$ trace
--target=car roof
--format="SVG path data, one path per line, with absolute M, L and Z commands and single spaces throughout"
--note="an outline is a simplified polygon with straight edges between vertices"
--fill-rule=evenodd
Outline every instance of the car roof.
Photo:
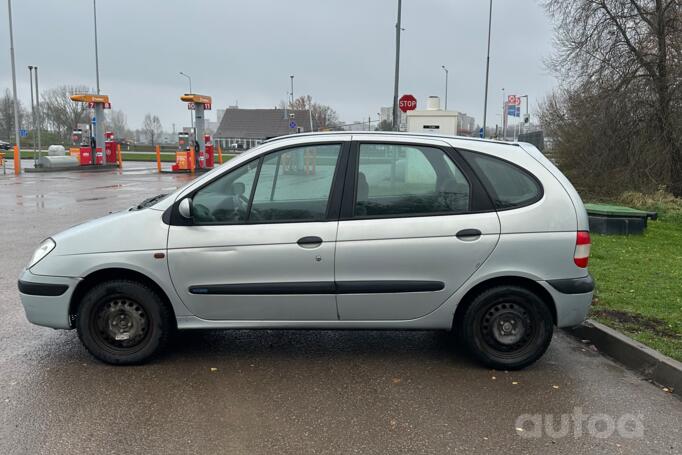
M 300 133 L 275 137 L 264 141 L 264 143 L 269 143 L 281 140 L 292 139 L 299 137 L 331 136 L 346 135 L 350 136 L 355 135 L 370 135 L 380 137 L 414 137 L 434 139 L 439 139 L 465 141 L 515 146 L 519 147 L 519 143 L 515 142 L 504 141 L 464 136 L 448 135 L 432 134 L 413 132 L 374 131 L 330 131 L 326 132 L 316 132 Z

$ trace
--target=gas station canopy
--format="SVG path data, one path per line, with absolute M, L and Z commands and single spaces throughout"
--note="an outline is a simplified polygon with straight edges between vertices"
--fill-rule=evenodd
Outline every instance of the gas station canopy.
M 211 104 L 213 99 L 209 96 L 196 94 L 185 94 L 180 97 L 181 101 L 190 103 L 201 104 Z
M 71 100 L 76 102 L 93 103 L 101 103 L 105 104 L 109 103 L 109 99 L 108 95 L 84 94 L 75 94 L 70 97 Z

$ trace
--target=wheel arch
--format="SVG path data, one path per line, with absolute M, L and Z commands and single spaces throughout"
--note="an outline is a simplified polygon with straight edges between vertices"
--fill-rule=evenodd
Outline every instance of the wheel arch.
M 461 298 L 459 303 L 456 308 L 453 319 L 453 326 L 456 327 L 457 322 L 462 320 L 464 314 L 476 296 L 488 289 L 499 286 L 517 286 L 525 288 L 534 293 L 545 303 L 551 312 L 554 325 L 557 325 L 557 313 L 556 304 L 550 293 L 541 285 L 535 281 L 529 278 L 518 276 L 500 276 L 491 278 L 478 283 L 466 292 L 466 294 Z
M 175 325 L 177 328 L 177 321 L 174 308 L 168 296 L 161 286 L 148 276 L 138 271 L 119 267 L 112 267 L 97 270 L 92 272 L 83 278 L 78 284 L 71 297 L 69 308 L 69 318 L 72 325 L 82 299 L 89 290 L 99 283 L 110 280 L 129 280 L 142 283 L 150 287 L 160 297 L 162 301 L 170 310 Z

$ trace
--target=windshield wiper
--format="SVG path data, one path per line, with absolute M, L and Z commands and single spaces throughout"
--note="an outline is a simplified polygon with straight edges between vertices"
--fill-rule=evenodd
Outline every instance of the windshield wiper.
M 138 210 L 140 210 L 148 207 L 155 204 L 157 202 L 164 198 L 169 194 L 167 193 L 163 193 L 150 198 L 144 200 L 133 209 Z

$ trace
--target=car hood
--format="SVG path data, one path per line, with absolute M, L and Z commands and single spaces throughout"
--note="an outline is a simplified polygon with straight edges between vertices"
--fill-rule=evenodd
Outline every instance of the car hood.
M 162 220 L 162 211 L 147 208 L 140 210 L 129 210 L 115 213 L 74 226 L 53 236 L 56 246 L 51 255 L 66 255 L 165 249 L 166 248 L 168 227 Z

